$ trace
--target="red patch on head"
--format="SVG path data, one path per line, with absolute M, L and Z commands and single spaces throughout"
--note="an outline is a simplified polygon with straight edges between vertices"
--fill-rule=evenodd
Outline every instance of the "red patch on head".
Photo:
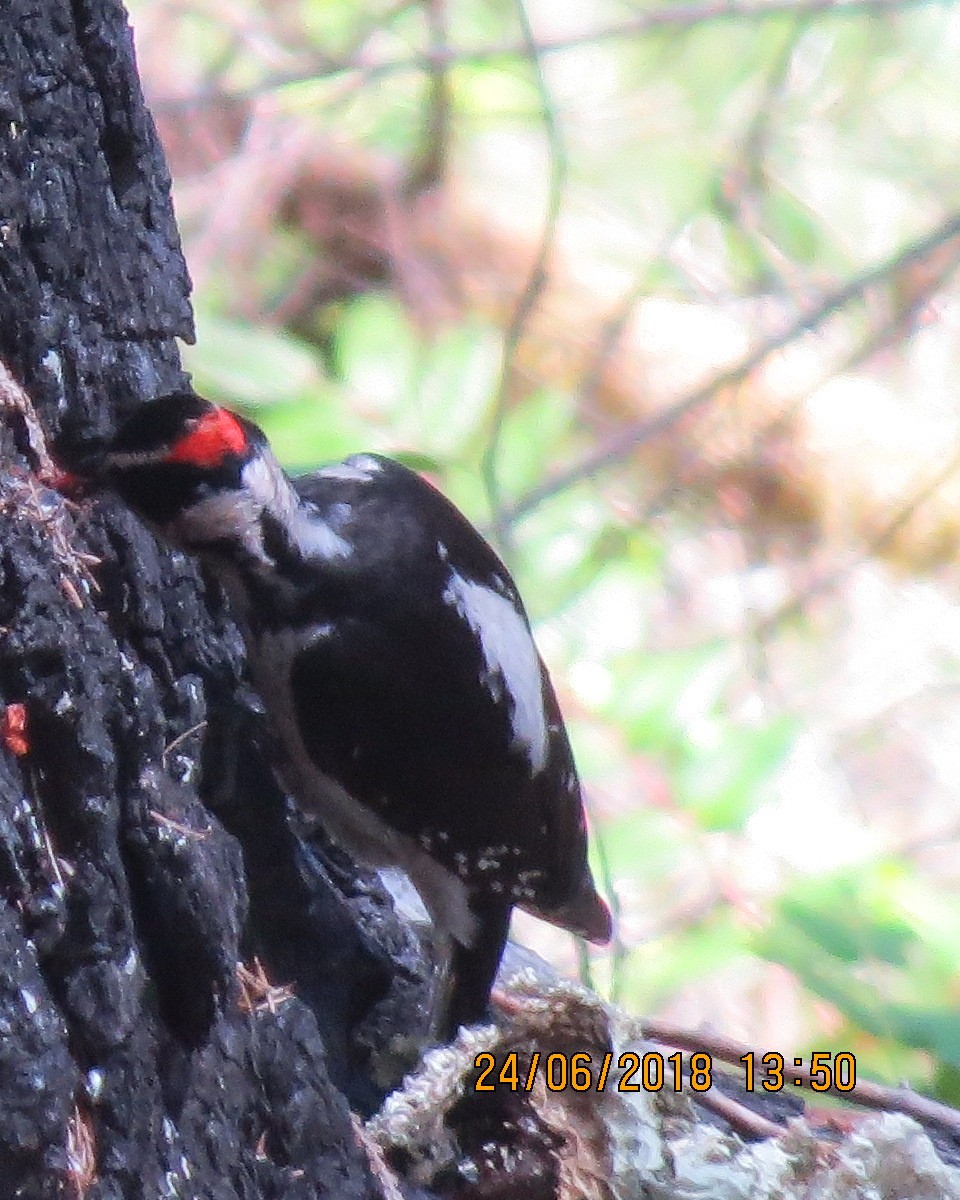
M 248 444 L 247 436 L 237 417 L 226 409 L 215 408 L 198 420 L 191 430 L 179 439 L 166 457 L 165 462 L 183 463 L 198 467 L 216 467 L 229 454 L 242 455 L 246 452 Z

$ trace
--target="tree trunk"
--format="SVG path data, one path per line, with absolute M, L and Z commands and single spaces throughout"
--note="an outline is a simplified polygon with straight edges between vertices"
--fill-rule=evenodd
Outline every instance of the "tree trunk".
M 24 390 L 0 378 L 0 715 L 4 715 L 0 774 L 0 1196 L 192 1197 L 379 1196 L 344 1099 L 369 1110 L 380 1098 L 368 1062 L 391 1030 L 402 1029 L 423 1008 L 423 960 L 376 884 L 345 867 L 340 878 L 294 826 L 260 746 L 258 714 L 244 696 L 242 643 L 214 585 L 206 583 L 191 560 L 160 545 L 118 501 L 105 495 L 75 505 L 45 485 L 43 438 L 67 426 L 104 434 L 141 401 L 184 385 L 175 338 L 192 338 L 189 283 L 170 202 L 168 173 L 139 85 L 125 11 L 113 0 L 4 0 L 0 31 L 0 356 Z
M 75 504 L 54 491 L 44 437 L 62 429 L 106 435 L 136 404 L 184 385 L 175 338 L 192 336 L 189 283 L 169 200 L 169 178 L 139 87 L 125 13 L 117 0 L 4 0 L 0 23 L 0 809 L 0 1200 L 336 1197 L 566 1200 L 693 1195 L 860 1195 L 866 1180 L 885 1195 L 960 1195 L 960 1173 L 936 1161 L 930 1144 L 906 1118 L 880 1118 L 823 1155 L 816 1130 L 795 1123 L 787 1135 L 752 1147 L 704 1122 L 685 1097 L 632 1095 L 614 1077 L 609 1090 L 477 1089 L 476 1053 L 522 1060 L 528 1080 L 535 1062 L 590 1051 L 598 1063 L 640 1045 L 644 1030 L 574 989 L 521 985 L 500 995 L 502 1029 L 469 1030 L 453 1048 L 436 1052 L 362 1131 L 347 1107 L 370 1113 L 396 1078 L 395 1035 L 422 1033 L 432 986 L 425 957 L 376 880 L 320 845 L 280 792 L 266 757 L 257 702 L 245 688 L 242 643 L 220 593 L 188 558 L 162 546 L 117 499 L 106 494 Z M 797 1107 L 792 1095 L 774 1116 L 745 1126 L 759 1140 L 773 1135 Z

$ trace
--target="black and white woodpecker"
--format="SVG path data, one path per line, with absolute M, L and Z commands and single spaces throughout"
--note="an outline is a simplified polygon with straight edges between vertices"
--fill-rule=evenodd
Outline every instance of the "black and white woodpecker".
M 304 808 L 318 813 L 331 836 L 364 863 L 402 868 L 416 887 L 436 927 L 452 940 L 452 986 L 439 1033 L 484 1019 L 514 905 L 597 943 L 609 941 L 612 920 L 587 864 L 587 834 L 580 784 L 559 706 L 515 585 L 495 551 L 452 504 L 418 474 L 387 458 L 364 453 L 292 480 L 282 471 L 262 431 L 252 423 L 191 393 L 176 393 L 140 407 L 96 460 L 94 473 L 165 537 L 210 565 L 224 583 L 245 636 L 253 677 L 279 745 L 278 770 L 287 789 Z

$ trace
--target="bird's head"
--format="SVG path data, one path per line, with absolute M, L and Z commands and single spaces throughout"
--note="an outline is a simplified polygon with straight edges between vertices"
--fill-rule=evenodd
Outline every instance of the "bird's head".
M 143 405 L 122 425 L 115 438 L 90 461 L 96 478 L 110 486 L 140 514 L 164 526 L 188 509 L 212 495 L 241 490 L 244 469 L 256 454 L 263 435 L 252 424 L 196 395 L 184 392 L 162 397 Z
M 61 446 L 59 456 L 68 475 L 84 483 L 107 487 L 116 492 L 133 510 L 186 550 L 201 551 L 231 542 L 247 544 L 263 513 L 286 503 L 287 482 L 259 428 L 251 422 L 190 392 L 180 392 L 154 399 L 135 410 L 111 441 Z

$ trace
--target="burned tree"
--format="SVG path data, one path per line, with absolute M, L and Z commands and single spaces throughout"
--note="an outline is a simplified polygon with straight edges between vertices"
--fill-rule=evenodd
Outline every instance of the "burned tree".
M 57 491 L 46 447 L 58 433 L 108 433 L 137 403 L 183 385 L 176 338 L 192 338 L 188 277 L 170 204 L 168 172 L 138 82 L 127 15 L 114 0 L 10 2 L 0 25 L 0 341 L 3 449 L 0 482 L 0 692 L 4 732 L 0 758 L 0 1178 L 4 1195 L 152 1195 L 282 1196 L 295 1189 L 347 1197 L 377 1194 L 342 1091 L 362 1110 L 380 1097 L 366 1070 L 381 1030 L 417 1022 L 425 968 L 375 882 L 332 866 L 293 827 L 259 741 L 259 715 L 246 685 L 240 640 L 217 588 L 204 580 L 192 560 L 160 546 L 115 498 L 68 501 Z

